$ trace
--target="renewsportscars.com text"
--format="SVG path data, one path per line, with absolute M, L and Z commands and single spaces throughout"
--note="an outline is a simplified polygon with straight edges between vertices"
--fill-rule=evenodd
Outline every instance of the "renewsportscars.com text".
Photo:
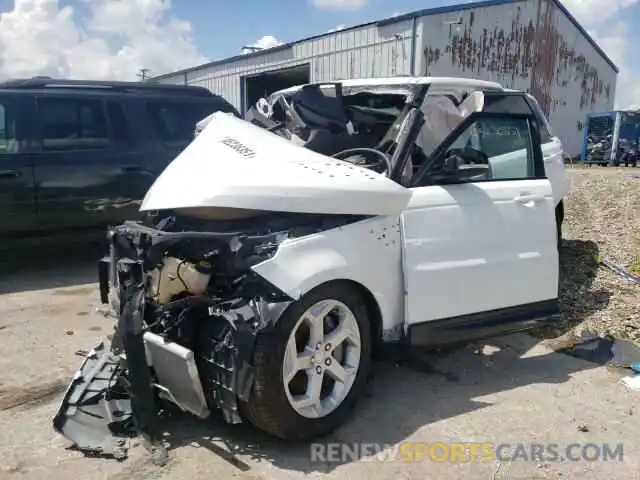
M 571 462 L 624 461 L 624 444 L 573 443 L 568 445 L 528 443 L 477 443 L 473 442 L 429 443 L 404 442 L 396 445 L 386 445 L 371 443 L 341 444 L 343 443 L 312 444 L 310 448 L 310 458 L 311 462 L 336 463 L 343 463 L 357 460 L 370 461 L 422 462 L 455 463 L 500 461 L 505 462 L 523 461 L 528 462 Z

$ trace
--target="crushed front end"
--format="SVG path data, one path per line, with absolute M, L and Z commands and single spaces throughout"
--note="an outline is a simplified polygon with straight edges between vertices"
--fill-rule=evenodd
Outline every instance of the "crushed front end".
M 147 447 L 160 458 L 166 458 L 161 441 L 159 414 L 163 400 L 205 419 L 213 409 L 221 410 L 228 423 L 242 422 L 237 403 L 249 399 L 253 381 L 252 356 L 256 336 L 275 322 L 282 311 L 293 300 L 254 272 L 250 267 L 273 256 L 284 239 L 305 235 L 337 226 L 345 220 L 325 216 L 293 214 L 278 214 L 225 222 L 168 217 L 151 227 L 140 223 L 128 222 L 109 231 L 110 254 L 99 262 L 101 302 L 109 305 L 116 323 L 110 347 L 100 344 L 89 352 L 68 388 L 53 422 L 55 430 L 71 440 L 78 449 L 87 453 L 126 458 L 129 439 L 140 436 Z

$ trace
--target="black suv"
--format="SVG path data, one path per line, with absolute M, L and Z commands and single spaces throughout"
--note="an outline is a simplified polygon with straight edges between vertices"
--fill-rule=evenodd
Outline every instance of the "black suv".
M 117 82 L 56 80 L 44 78 L 0 82 L 0 234 L 0 238 L 11 239 L 63 233 L 102 232 L 106 225 L 138 218 L 139 204 L 150 185 L 171 160 L 192 141 L 196 122 L 218 110 L 240 116 L 234 107 L 221 97 L 202 87 L 157 84 L 144 82 Z

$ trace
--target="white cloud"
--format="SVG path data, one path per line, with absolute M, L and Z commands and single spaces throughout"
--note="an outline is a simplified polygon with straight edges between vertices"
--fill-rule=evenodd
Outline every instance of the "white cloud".
M 587 28 L 589 32 L 604 51 L 620 69 L 616 89 L 615 108 L 628 108 L 640 105 L 640 65 L 633 61 L 636 57 L 630 34 L 630 30 L 634 28 L 624 17 L 626 9 L 638 4 L 640 0 L 607 0 L 606 9 L 600 0 L 565 0 L 564 3 L 577 20 Z
M 329 33 L 340 31 L 345 29 L 347 27 L 343 24 L 341 24 L 333 28 L 328 30 L 328 34 Z
M 631 64 L 630 58 L 634 56 L 635 50 L 628 40 L 629 36 L 626 32 L 628 31 L 628 26 L 623 23 L 619 23 L 607 28 L 608 34 L 596 35 L 596 39 L 601 47 L 614 62 L 618 67 L 620 71 L 616 88 L 615 108 L 640 108 L 640 86 L 638 83 L 640 80 L 640 69 L 637 63 Z
M 600 0 L 564 0 L 563 2 L 572 14 L 582 23 L 586 25 L 595 24 L 601 24 L 613 18 L 623 10 L 628 8 L 639 2 L 636 0 L 608 0 L 604 2 Z
M 0 13 L 0 78 L 27 77 L 38 75 L 84 79 L 115 79 L 124 80 L 135 79 L 141 68 L 149 69 L 151 76 L 207 62 L 207 58 L 200 54 L 191 37 L 191 24 L 170 15 L 170 0 L 82 0 L 77 7 L 67 6 L 61 7 L 59 0 L 15 0 L 13 10 Z
M 242 53 L 249 53 L 253 52 L 257 50 L 261 50 L 275 47 L 284 44 L 272 35 L 267 35 L 262 37 L 255 42 L 247 45 L 242 48 Z
M 278 40 L 278 39 L 271 35 L 266 35 L 268 36 L 264 36 L 257 41 L 254 45 L 257 47 L 264 49 L 271 48 L 277 46 L 282 45 L 282 42 Z
M 368 0 L 311 0 L 311 4 L 315 7 L 319 9 L 332 10 L 357 10 L 362 8 L 368 4 Z

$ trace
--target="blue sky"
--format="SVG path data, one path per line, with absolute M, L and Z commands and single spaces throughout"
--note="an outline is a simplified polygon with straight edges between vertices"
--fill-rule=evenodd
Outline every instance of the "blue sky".
M 74 78 L 136 78 L 140 68 L 149 68 L 152 74 L 165 73 L 238 54 L 243 46 L 271 36 L 281 42 L 287 42 L 326 32 L 340 26 L 348 26 L 422 9 L 469 2 L 464 0 L 273 0 L 269 2 L 250 0 L 0 0 L 0 78 L 39 75 L 64 76 Z M 640 57 L 636 53 L 640 40 L 640 0 L 565 0 L 563 2 L 620 68 L 616 99 L 618 106 L 640 105 Z

